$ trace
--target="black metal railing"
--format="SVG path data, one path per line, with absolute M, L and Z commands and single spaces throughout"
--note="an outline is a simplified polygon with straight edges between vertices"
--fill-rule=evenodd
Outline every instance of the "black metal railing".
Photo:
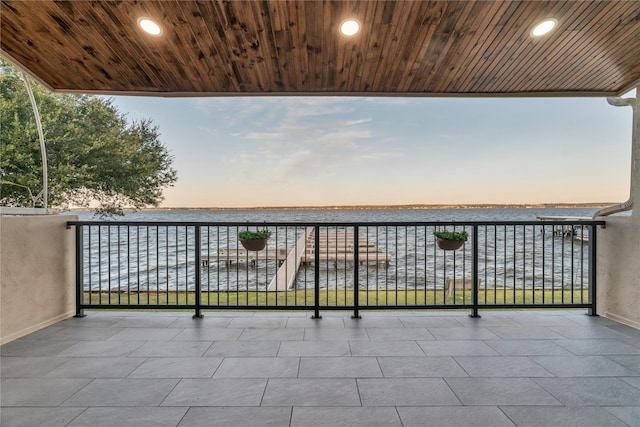
M 67 224 L 76 229 L 76 297 L 77 315 L 82 315 L 84 309 L 191 309 L 199 317 L 204 309 L 295 310 L 312 310 L 317 318 L 322 310 L 352 310 L 357 318 L 361 309 L 468 309 L 476 317 L 480 309 L 515 308 L 584 308 L 595 315 L 595 280 L 597 229 L 604 221 L 529 221 L 382 223 L 242 223 L 74 221 Z M 266 248 L 258 252 L 244 250 L 237 238 L 238 233 L 246 228 L 254 230 L 266 228 L 272 232 Z M 434 232 L 443 229 L 468 232 L 468 241 L 459 250 L 443 250 L 438 247 Z

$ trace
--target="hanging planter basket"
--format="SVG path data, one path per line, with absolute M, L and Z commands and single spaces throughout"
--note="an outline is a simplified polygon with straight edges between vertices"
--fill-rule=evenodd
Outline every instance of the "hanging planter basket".
M 258 251 L 263 250 L 266 246 L 266 244 L 268 239 L 239 239 L 242 245 L 246 250 L 251 251 Z
M 439 248 L 445 250 L 456 250 L 463 246 L 465 242 L 465 240 L 447 240 L 439 238 L 437 238 L 436 240 Z
M 436 239 L 437 244 L 440 249 L 449 251 L 458 249 L 463 246 L 468 238 L 468 233 L 465 231 L 460 232 L 443 230 L 434 232 Z
M 240 242 L 245 249 L 249 251 L 260 251 L 264 249 L 271 234 L 271 231 L 264 229 L 266 230 L 252 231 L 246 230 L 238 233 L 238 238 Z

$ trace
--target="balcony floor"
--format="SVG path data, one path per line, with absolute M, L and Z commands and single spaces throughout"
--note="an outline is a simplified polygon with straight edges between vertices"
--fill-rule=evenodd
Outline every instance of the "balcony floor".
M 361 320 L 350 319 L 348 312 L 322 312 L 323 320 L 310 319 L 310 313 L 218 312 L 206 313 L 204 319 L 191 319 L 191 313 L 88 312 L 88 318 L 66 320 L 1 347 L 1 426 L 247 426 L 454 426 L 472 425 L 490 426 L 576 425 L 585 426 L 640 426 L 640 332 L 605 318 L 585 316 L 584 311 L 528 311 L 482 312 L 482 319 L 474 319 L 461 312 L 364 312 Z

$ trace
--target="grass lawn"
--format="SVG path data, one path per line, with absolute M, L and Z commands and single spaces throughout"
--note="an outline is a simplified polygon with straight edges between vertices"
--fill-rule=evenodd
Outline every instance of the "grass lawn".
M 314 291 L 293 290 L 289 291 L 247 291 L 201 292 L 201 304 L 215 306 L 263 306 L 267 307 L 280 306 L 284 308 L 295 306 L 306 306 L 313 307 L 315 296 Z M 400 305 L 409 307 L 417 305 L 463 305 L 472 303 L 472 294 L 470 290 L 456 290 L 455 294 L 448 297 L 443 290 L 372 290 L 359 292 L 359 305 L 363 307 L 372 306 Z M 479 290 L 478 299 L 479 304 L 493 305 L 512 304 L 537 304 L 588 303 L 588 289 L 544 291 L 540 290 L 505 289 L 493 290 Z M 128 293 L 84 292 L 84 304 L 119 305 L 195 305 L 195 292 L 134 292 Z M 320 306 L 331 307 L 347 307 L 354 306 L 354 295 L 352 290 L 321 290 L 319 296 Z

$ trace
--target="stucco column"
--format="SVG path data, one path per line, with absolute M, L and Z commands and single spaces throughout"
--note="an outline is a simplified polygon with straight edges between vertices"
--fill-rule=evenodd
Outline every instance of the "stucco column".
M 75 311 L 75 234 L 74 229 L 67 229 L 66 222 L 78 220 L 76 215 L 32 215 L 30 210 L 23 210 L 26 215 L 14 216 L 0 214 L 0 344 L 8 342 L 72 316 Z
M 630 195 L 629 201 L 621 205 L 626 207 L 633 201 L 632 216 L 611 216 L 606 218 L 606 228 L 598 230 L 597 283 L 597 313 L 640 329 L 640 265 L 638 261 L 640 257 L 640 86 L 636 91 L 636 98 L 626 98 L 618 103 L 614 101 L 613 105 L 624 106 L 629 105 L 633 107 Z
M 631 196 L 634 201 L 634 206 L 632 214 L 632 220 L 636 225 L 640 225 L 640 86 L 636 88 L 635 103 L 633 110 L 632 146 L 631 159 Z

